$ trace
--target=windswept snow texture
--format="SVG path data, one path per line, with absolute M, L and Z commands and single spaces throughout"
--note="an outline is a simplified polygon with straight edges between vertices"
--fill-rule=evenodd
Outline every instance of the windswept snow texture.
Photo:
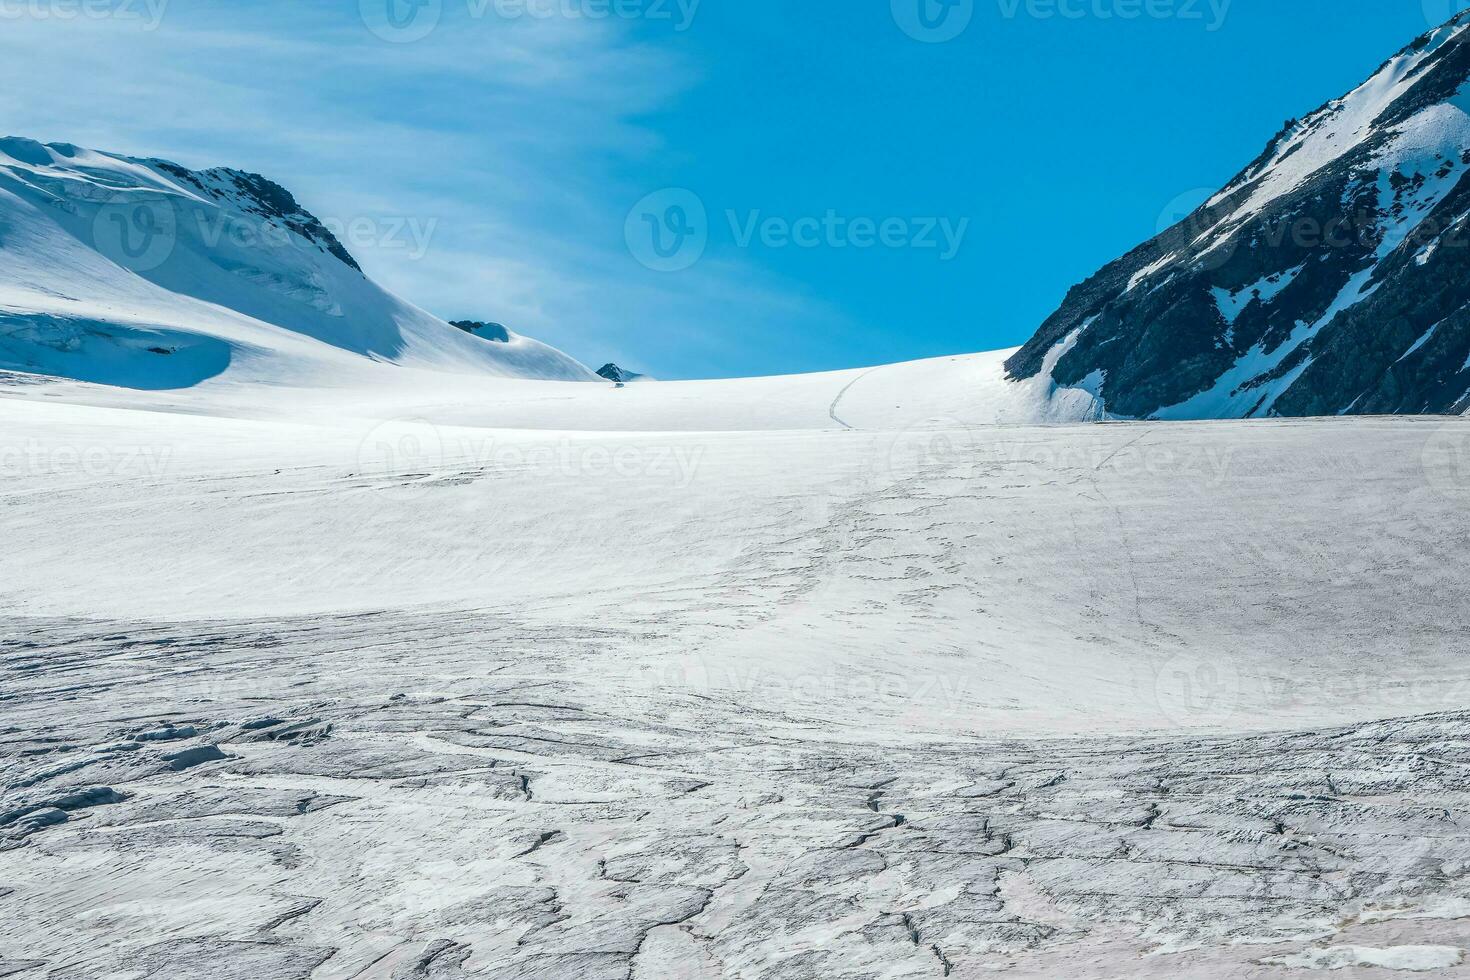
M 1421 419 L 1083 426 L 1095 403 L 1002 377 L 1003 353 L 796 378 L 628 386 L 466 378 L 408 367 L 371 389 L 213 386 L 166 392 L 0 377 L 0 784 L 0 972 L 26 980 L 564 980 L 856 980 L 945 977 L 1130 978 L 1464 975 L 1470 912 L 1470 609 L 1470 427 Z
M 288 191 L 258 175 L 223 169 L 194 172 L 164 161 L 139 159 L 13 137 L 0 140 L 0 370 L 143 389 L 256 383 L 344 383 L 356 379 L 365 386 L 387 366 L 415 366 L 475 376 L 598 381 L 591 371 L 557 350 L 508 332 L 494 344 L 460 330 L 392 296 L 364 277 L 353 258 L 322 222 L 300 207 Z
M 1283 129 L 1258 159 L 1189 218 L 1109 265 L 1070 292 L 1063 305 L 1007 365 L 1014 378 L 1046 376 L 1061 388 L 1085 388 L 1116 418 L 1227 418 L 1353 414 L 1461 414 L 1470 409 L 1470 181 L 1470 28 L 1467 10 L 1391 57 L 1365 84 Z

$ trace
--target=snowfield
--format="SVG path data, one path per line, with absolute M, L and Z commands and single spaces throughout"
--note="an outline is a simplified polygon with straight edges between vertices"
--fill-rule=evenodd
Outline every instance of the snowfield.
M 0 390 L 5 786 L 0 816 L 0 974 L 41 978 L 776 978 L 1348 976 L 1464 971 L 1470 887 L 1470 661 L 1465 660 L 1470 432 L 1459 419 L 1085 425 L 1089 407 L 1000 380 L 1002 353 L 800 378 L 634 386 L 442 376 L 397 366 L 371 387 L 265 388 L 222 382 L 178 391 L 134 391 L 15 375 Z
M 57 980 L 863 980 L 944 977 L 1130 978 L 1463 975 L 1470 938 L 1470 560 L 1470 429 L 1463 418 L 1104 424 L 1095 395 L 1051 383 L 1061 344 L 1031 381 L 1005 380 L 1006 351 L 810 376 L 615 387 L 566 355 L 523 337 L 462 332 L 371 284 L 325 226 L 264 177 L 0 139 L 0 977 Z

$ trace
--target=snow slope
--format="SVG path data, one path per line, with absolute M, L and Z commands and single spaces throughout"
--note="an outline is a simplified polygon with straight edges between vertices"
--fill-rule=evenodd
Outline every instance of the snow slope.
M 1045 381 L 1010 383 L 1004 377 L 1003 361 L 1010 352 L 1002 351 L 818 374 L 710 381 L 637 384 L 618 389 L 609 383 L 589 385 L 481 377 L 394 365 L 371 365 L 316 383 L 274 384 L 267 399 L 251 385 L 217 385 L 165 391 L 140 391 L 72 381 L 35 379 L 25 388 L 44 390 L 52 400 L 162 412 L 303 422 L 328 417 L 378 421 L 428 419 L 438 423 L 497 429 L 629 431 L 710 431 L 880 428 L 896 430 L 950 425 L 1043 424 L 1083 421 L 1096 417 L 1096 403 L 1083 392 L 1057 392 Z
M 1160 710 L 1150 678 L 1166 665 L 1217 665 L 1239 685 L 1223 715 L 1204 711 L 1194 724 L 1274 728 L 1276 684 L 1310 676 L 1321 690 L 1299 692 L 1293 722 L 1334 723 L 1460 705 L 1469 677 L 1457 647 L 1470 624 L 1458 531 L 1465 526 L 1457 439 L 1470 432 L 1418 422 L 1225 427 L 977 425 L 920 411 L 889 424 L 891 394 L 878 373 L 851 383 L 838 407 L 852 429 L 826 415 L 835 380 L 804 405 L 787 389 L 789 421 L 760 430 L 776 397 L 752 385 L 745 414 L 725 387 L 689 385 L 688 402 L 727 403 L 719 418 L 693 416 L 675 384 L 661 411 L 694 426 L 634 429 L 631 414 L 596 432 L 615 411 L 585 402 L 548 406 L 550 427 L 515 429 L 471 420 L 496 417 L 501 407 L 415 405 L 413 417 L 361 418 L 361 401 L 310 415 L 327 421 L 240 419 L 64 404 L 37 387 L 1 399 L 8 501 L 0 574 L 7 609 L 30 616 L 170 620 L 359 614 L 386 609 L 540 609 L 562 622 L 687 623 L 677 648 L 723 678 L 754 671 L 940 673 L 985 694 L 961 717 L 914 716 L 914 723 L 990 731 L 1144 730 L 1173 724 Z M 964 392 L 964 360 L 941 364 L 957 374 L 949 390 Z M 579 430 L 566 425 L 576 408 L 588 412 Z M 607 551 L 605 533 L 629 543 Z
M 172 164 L 11 137 L 0 141 L 0 369 L 142 389 L 213 388 L 259 383 L 329 383 L 370 375 L 376 362 L 478 376 L 597 381 L 590 371 L 562 353 L 521 336 L 500 344 L 471 336 L 382 290 L 365 277 L 339 241 L 283 189 L 256 175 L 223 169 L 193 172 Z
M 1023 412 L 994 355 L 805 378 L 614 387 L 504 380 L 457 389 L 451 376 L 400 368 L 398 389 L 281 389 L 147 392 L 65 383 L 0 383 L 0 786 L 0 971 L 27 980 L 196 980 L 221 976 L 299 980 L 855 980 L 949 976 L 1283 978 L 1357 966 L 1462 972 L 1470 857 L 1470 717 L 1466 717 L 1470 427 L 1425 419 L 1080 425 L 996 424 L 1000 410 Z

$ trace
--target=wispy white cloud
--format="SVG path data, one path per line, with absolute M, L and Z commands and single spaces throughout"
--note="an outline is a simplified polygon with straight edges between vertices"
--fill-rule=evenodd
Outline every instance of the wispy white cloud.
M 367 271 L 406 297 L 440 314 L 499 318 L 588 359 L 618 358 L 661 373 L 675 361 L 715 371 L 735 346 L 785 334 L 795 322 L 837 323 L 836 313 L 745 263 L 710 259 L 679 275 L 662 276 L 637 265 L 622 247 L 622 230 L 628 207 L 649 190 L 638 178 L 640 164 L 665 151 L 658 132 L 643 123 L 698 80 L 672 29 L 660 44 L 614 20 L 475 16 L 467 0 L 446 0 L 437 30 L 415 43 L 386 43 L 367 29 L 354 4 L 170 0 L 155 31 L 139 19 L 13 20 L 0 31 L 0 87 L 13 95 L 0 106 L 0 129 L 17 134 L 175 160 L 190 166 L 228 165 L 264 172 L 291 188 L 310 209 L 342 223 L 365 218 L 382 230 L 351 244 Z

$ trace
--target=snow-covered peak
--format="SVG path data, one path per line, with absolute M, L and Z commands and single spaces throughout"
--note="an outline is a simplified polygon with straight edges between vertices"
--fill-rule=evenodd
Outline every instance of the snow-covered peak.
M 1223 202 L 1249 186 L 1251 195 L 1237 205 L 1240 218 L 1258 211 L 1301 184 L 1307 178 L 1379 134 L 1386 125 L 1409 123 L 1412 111 L 1396 114 L 1389 111 L 1396 106 L 1406 107 L 1433 85 L 1432 68 L 1447 44 L 1470 28 L 1470 11 L 1465 11 L 1423 36 L 1388 60 L 1373 76 L 1352 91 L 1299 121 L 1290 122 L 1271 144 L 1264 155 L 1209 202 L 1210 207 Z M 1431 92 L 1429 102 L 1439 101 Z
M 318 219 L 299 205 L 288 190 L 260 175 L 227 168 L 216 168 L 195 173 L 165 161 L 157 161 L 154 165 L 164 172 L 198 188 L 216 200 L 233 204 L 238 210 L 255 215 L 276 227 L 288 230 L 307 242 L 311 242 L 361 273 L 362 269 L 348 251 Z
M 1398 51 L 1352 92 L 1289 124 L 1254 162 L 1198 211 L 1082 282 L 1007 367 L 1016 379 L 1045 375 L 1062 389 L 1080 389 L 1104 401 L 1110 414 L 1133 417 L 1182 418 L 1359 413 L 1463 413 L 1470 406 L 1470 180 L 1470 14 L 1467 10 Z
M 569 356 L 528 338 L 508 334 L 503 343 L 487 343 L 392 295 L 368 279 L 343 244 L 284 188 L 260 175 L 224 168 L 195 171 L 170 163 L 12 137 L 0 140 L 0 370 L 135 388 L 164 389 L 233 382 L 345 383 L 351 377 L 393 365 L 496 377 L 596 381 L 595 374 Z

